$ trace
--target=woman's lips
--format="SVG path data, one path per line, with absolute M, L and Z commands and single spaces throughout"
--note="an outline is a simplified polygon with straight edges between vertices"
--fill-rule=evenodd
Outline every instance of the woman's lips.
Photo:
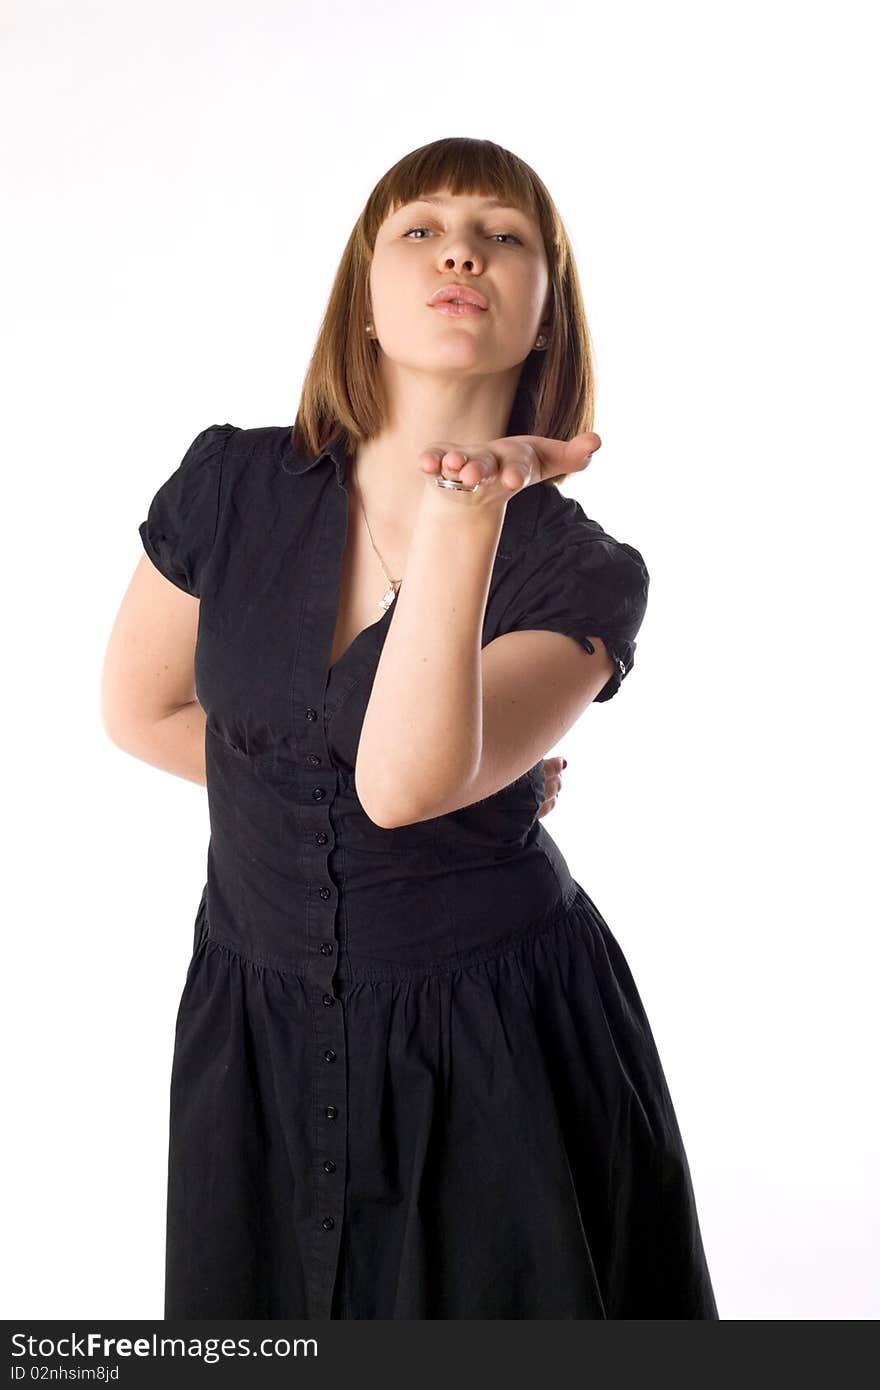
M 456 303 L 441 300 L 430 306 L 434 311 L 455 316 L 483 314 L 487 311 L 475 304 L 462 302 Z

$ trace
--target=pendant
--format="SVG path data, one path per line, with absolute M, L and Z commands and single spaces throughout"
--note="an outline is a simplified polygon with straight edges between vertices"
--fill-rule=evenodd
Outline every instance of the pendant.
M 392 582 L 380 601 L 380 607 L 383 611 L 387 611 L 396 597 L 397 589 Z

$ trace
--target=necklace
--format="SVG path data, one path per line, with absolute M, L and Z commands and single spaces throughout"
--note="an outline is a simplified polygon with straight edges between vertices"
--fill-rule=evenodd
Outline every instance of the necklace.
M 383 612 L 387 611 L 396 598 L 402 579 L 394 580 L 391 576 L 374 541 L 358 487 L 356 491 L 357 499 L 363 515 L 372 547 L 379 560 L 388 583 L 388 587 L 380 600 L 379 605 Z

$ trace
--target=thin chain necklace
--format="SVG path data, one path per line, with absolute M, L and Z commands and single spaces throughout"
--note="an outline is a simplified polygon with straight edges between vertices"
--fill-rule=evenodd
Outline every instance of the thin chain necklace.
M 396 598 L 402 580 L 392 578 L 379 551 L 374 542 L 365 509 L 362 502 L 358 485 L 356 489 L 356 496 L 363 515 L 372 547 L 381 565 L 389 585 L 378 604 L 383 612 L 387 611 Z

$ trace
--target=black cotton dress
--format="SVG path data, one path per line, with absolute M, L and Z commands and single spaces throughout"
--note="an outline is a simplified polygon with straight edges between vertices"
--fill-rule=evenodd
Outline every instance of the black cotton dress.
M 542 762 L 493 796 L 446 816 L 389 830 L 372 824 L 359 804 L 353 779 L 358 737 L 394 604 L 328 668 L 348 514 L 348 467 L 341 435 L 317 458 L 294 453 L 290 427 L 239 428 L 227 423 L 202 430 L 153 499 L 140 533 L 146 552 L 168 580 L 200 599 L 195 686 L 205 715 L 210 842 L 190 961 L 177 1015 L 171 1082 L 165 1318 L 556 1319 L 717 1319 L 683 1141 L 645 1010 L 620 946 L 536 814 L 543 800 Z M 611 537 L 553 485 L 537 484 L 510 498 L 498 545 L 485 616 L 483 646 L 507 630 L 538 628 L 603 638 L 617 665 L 598 701 L 612 697 L 631 668 L 649 583 L 639 551 Z

